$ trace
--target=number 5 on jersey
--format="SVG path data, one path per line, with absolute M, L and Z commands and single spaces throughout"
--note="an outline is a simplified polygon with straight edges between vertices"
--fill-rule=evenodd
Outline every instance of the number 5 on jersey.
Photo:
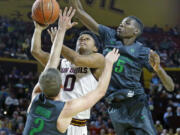
M 115 72 L 117 73 L 121 73 L 123 71 L 124 67 L 125 61 L 121 59 L 119 59 L 115 67 Z

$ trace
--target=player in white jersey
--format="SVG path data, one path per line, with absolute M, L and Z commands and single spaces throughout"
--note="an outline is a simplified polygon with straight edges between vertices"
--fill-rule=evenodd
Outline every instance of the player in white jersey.
M 78 98 L 85 95 L 89 92 L 95 89 L 97 85 L 97 81 L 91 72 L 91 69 L 86 67 L 78 67 L 76 66 L 66 59 L 63 59 L 61 62 L 61 66 L 60 70 L 62 79 L 62 83 L 64 84 L 64 87 L 61 93 L 61 99 L 66 102 L 67 101 Z M 87 135 L 87 131 L 86 122 L 90 117 L 90 109 L 87 110 L 82 112 L 81 112 L 73 118 L 71 124 L 68 129 L 68 135 L 79 135 L 77 134 L 83 135 Z
M 91 90 L 95 88 L 97 84 L 97 80 L 98 80 L 101 74 L 104 67 L 104 57 L 101 53 L 97 53 L 102 51 L 102 46 L 99 40 L 96 35 L 89 31 L 84 31 L 86 32 L 81 33 L 77 41 L 76 51 L 73 50 L 65 46 L 63 46 L 62 51 L 62 55 L 66 58 L 61 61 L 61 68 L 62 81 L 64 85 L 63 89 L 65 90 L 61 93 L 61 98 L 65 101 L 69 101 L 69 100 L 77 98 L 86 94 Z M 41 32 L 43 31 L 44 27 L 39 26 L 41 25 L 36 24 L 35 26 L 34 37 L 35 37 L 33 41 L 32 42 L 31 48 L 31 52 L 33 55 L 41 64 L 46 65 L 47 61 L 49 57 L 49 53 L 45 52 L 41 49 Z M 86 120 L 90 118 L 90 110 L 86 110 L 86 111 L 80 113 L 75 117 L 72 120 L 71 124 L 68 129 L 68 135 L 87 135 L 87 133 Z M 51 28 L 51 32 L 50 30 L 49 33 L 51 35 L 51 39 L 53 42 L 56 31 L 56 28 Z M 71 28 L 71 25 L 75 25 L 75 23 L 71 24 L 72 23 L 69 23 Z

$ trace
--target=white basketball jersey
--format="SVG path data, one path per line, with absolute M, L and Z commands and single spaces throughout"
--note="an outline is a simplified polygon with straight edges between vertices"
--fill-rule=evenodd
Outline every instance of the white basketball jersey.
M 85 95 L 89 92 L 95 89 L 97 85 L 97 81 L 94 77 L 90 70 L 90 68 L 84 67 L 78 67 L 73 64 L 66 59 L 62 59 L 61 64 L 60 72 L 61 72 L 62 83 L 64 88 L 61 91 L 61 100 L 66 101 L 68 101 L 72 99 L 76 99 L 77 98 Z M 80 119 L 89 119 L 90 117 L 90 109 L 87 110 L 82 112 L 81 112 L 76 116 L 73 118 Z

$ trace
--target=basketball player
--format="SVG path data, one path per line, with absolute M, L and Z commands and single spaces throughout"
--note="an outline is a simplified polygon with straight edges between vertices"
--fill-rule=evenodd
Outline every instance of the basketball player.
M 75 12 L 68 12 L 66 7 L 63 16 L 60 12 L 60 17 L 58 25 L 59 25 L 55 39 L 52 46 L 50 55 L 47 63 L 44 70 L 41 74 L 38 82 L 34 88 L 32 95 L 32 99 L 30 105 L 28 109 L 28 114 L 26 123 L 23 135 L 66 135 L 66 130 L 71 121 L 73 116 L 77 115 L 78 113 L 87 109 L 91 107 L 99 100 L 104 96 L 107 89 L 109 83 L 112 70 L 113 63 L 116 61 L 119 56 L 118 51 L 115 49 L 108 54 L 105 59 L 105 67 L 103 72 L 99 79 L 99 82 L 95 90 L 93 90 L 84 96 L 70 101 L 64 102 L 60 101 L 60 96 L 61 76 L 60 72 L 57 69 L 60 59 L 60 55 L 62 47 L 64 37 L 66 30 L 70 28 L 68 24 Z
M 102 39 L 105 46 L 103 51 L 104 55 L 108 53 L 113 48 L 118 48 L 121 55 L 118 60 L 114 65 L 114 67 L 108 92 L 106 96 L 106 99 L 109 104 L 109 114 L 113 124 L 115 130 L 118 135 L 156 135 L 156 133 L 149 108 L 146 96 L 143 88 L 140 82 L 140 78 L 143 66 L 151 71 L 154 69 L 158 76 L 161 80 L 163 84 L 168 91 L 174 91 L 174 84 L 172 79 L 166 73 L 160 65 L 160 59 L 158 55 L 153 51 L 146 47 L 136 40 L 143 32 L 143 25 L 141 21 L 137 17 L 131 16 L 124 18 L 120 24 L 116 31 L 115 30 L 105 26 L 97 23 L 93 18 L 84 11 L 82 6 L 80 0 L 70 0 L 71 3 L 76 10 L 76 14 L 80 21 L 88 28 L 95 33 L 99 35 Z
M 61 59 L 60 70 L 62 79 L 62 83 L 64 87 L 62 92 L 61 90 L 61 98 L 63 101 L 67 101 L 83 96 L 97 87 L 97 80 L 98 80 L 103 70 L 104 66 L 104 57 L 101 53 L 97 53 L 102 51 L 102 46 L 97 36 L 91 32 L 89 31 L 85 31 L 80 34 L 80 35 L 77 42 L 76 50 L 77 52 L 65 46 L 62 47 L 62 53 L 61 53 L 66 59 Z M 89 109 L 85 111 L 84 111 L 73 117 L 71 124 L 68 129 L 68 135 L 87 135 L 87 129 L 86 122 L 90 117 L 90 109 Z M 41 49 L 41 33 L 44 28 L 37 24 L 35 26 L 35 30 L 32 42 L 31 51 L 34 57 L 40 62 L 45 66 L 49 57 L 49 54 Z M 48 32 L 51 36 L 52 42 L 56 34 L 57 28 L 50 28 L 52 29 Z M 69 24 L 71 27 L 71 21 Z M 74 25 L 77 23 L 73 23 L 72 25 Z M 72 8 L 69 9 L 72 10 Z

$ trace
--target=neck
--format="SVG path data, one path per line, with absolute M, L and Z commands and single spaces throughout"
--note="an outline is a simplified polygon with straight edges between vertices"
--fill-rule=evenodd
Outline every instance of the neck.
M 58 101 L 60 100 L 60 96 L 59 95 L 55 97 L 54 96 L 53 100 Z
M 88 55 L 92 53 L 93 52 L 83 50 L 79 50 L 79 54 L 84 55 Z
M 55 97 L 45 97 L 51 100 L 58 101 L 60 101 L 60 93 Z
M 134 43 L 136 39 L 136 37 L 131 37 L 133 38 L 123 38 L 122 41 L 123 39 L 123 44 L 126 45 L 130 45 Z

